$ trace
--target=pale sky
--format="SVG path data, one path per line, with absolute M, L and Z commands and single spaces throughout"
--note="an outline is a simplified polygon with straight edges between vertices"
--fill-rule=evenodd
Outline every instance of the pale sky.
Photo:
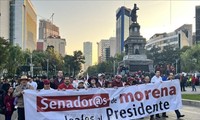
M 138 18 L 138 22 L 141 27 L 141 33 L 147 40 L 156 33 L 169 32 L 174 30 L 184 24 L 193 24 L 193 33 L 195 28 L 195 6 L 200 5 L 200 0 L 171 0 L 171 4 L 169 0 L 31 0 L 34 6 L 39 19 L 49 19 L 54 12 L 54 18 L 53 23 L 60 28 L 60 33 L 61 37 L 66 39 L 67 43 L 66 50 L 67 54 L 73 54 L 73 51 L 78 50 L 83 51 L 83 42 L 90 41 L 93 43 L 93 64 L 97 63 L 97 47 L 96 42 L 98 42 L 102 39 L 108 39 L 116 35 L 116 11 L 119 7 L 124 6 L 132 9 L 135 2 L 141 10 L 137 11 Z

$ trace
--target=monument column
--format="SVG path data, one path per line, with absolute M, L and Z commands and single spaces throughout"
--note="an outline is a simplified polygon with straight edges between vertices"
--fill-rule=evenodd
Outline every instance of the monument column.
M 129 36 L 125 41 L 124 46 L 125 44 L 125 51 L 126 55 L 124 56 L 123 61 L 120 62 L 120 66 L 126 66 L 129 68 L 129 72 L 133 72 L 142 71 L 149 72 L 154 71 L 153 68 L 153 61 L 149 59 L 148 60 L 146 54 L 145 56 L 145 52 L 144 48 L 146 43 L 146 39 L 142 36 L 140 34 L 140 26 L 137 20 L 137 10 L 139 10 L 139 9 L 135 3 L 134 6 L 134 7 L 131 12 L 131 17 L 132 23 L 129 27 Z

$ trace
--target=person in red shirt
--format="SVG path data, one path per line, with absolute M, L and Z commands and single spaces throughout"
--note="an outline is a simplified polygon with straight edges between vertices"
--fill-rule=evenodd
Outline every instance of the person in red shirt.
M 133 84 L 134 78 L 132 77 L 128 77 L 127 82 L 126 81 L 125 86 L 132 86 Z
M 123 87 L 123 85 L 122 80 L 121 82 L 122 76 L 120 75 L 116 75 L 116 79 L 112 82 L 112 86 L 115 87 Z
M 57 77 L 54 81 L 54 89 L 57 89 L 59 85 L 62 85 L 60 84 L 64 83 L 63 72 L 64 71 L 58 71 Z
M 65 83 L 63 83 L 58 86 L 58 90 L 65 90 L 70 89 L 74 89 L 72 84 L 71 83 L 70 78 L 69 77 L 65 77 L 64 82 Z
M 196 87 L 195 86 L 197 78 L 196 78 L 194 74 L 192 77 L 192 91 L 196 91 Z
M 7 89 L 9 90 L 6 90 L 6 95 L 4 99 L 4 103 L 6 107 L 5 114 L 5 120 L 11 120 L 12 115 L 14 111 L 14 97 L 12 96 L 13 92 L 13 88 L 11 86 Z

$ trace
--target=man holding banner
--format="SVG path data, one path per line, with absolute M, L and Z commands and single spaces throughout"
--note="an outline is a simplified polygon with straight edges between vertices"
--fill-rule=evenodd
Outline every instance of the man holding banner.
M 29 78 L 28 80 L 27 76 L 21 76 L 21 78 L 19 80 L 20 85 L 16 87 L 15 91 L 14 92 L 13 96 L 19 98 L 17 99 L 17 103 L 18 109 L 17 107 L 18 113 L 18 120 L 25 120 L 24 107 L 24 102 L 23 98 L 24 90 L 30 89 L 34 90 L 34 88 L 30 85 L 28 84 Z

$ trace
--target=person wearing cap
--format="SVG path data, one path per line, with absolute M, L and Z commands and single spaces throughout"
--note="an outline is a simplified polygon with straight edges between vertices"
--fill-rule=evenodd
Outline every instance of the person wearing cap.
M 84 82 L 83 80 L 79 80 L 77 89 L 85 89 Z
M 44 84 L 44 88 L 40 90 L 53 90 L 50 86 L 50 81 L 47 79 L 46 78 L 43 82 Z
M 17 97 L 18 98 L 17 105 L 18 107 L 17 108 L 18 112 L 17 110 L 18 114 L 18 120 L 25 120 L 24 107 L 24 103 L 23 98 L 24 90 L 30 89 L 33 90 L 35 89 L 30 85 L 28 83 L 29 80 L 27 76 L 23 75 L 19 80 L 20 85 L 17 86 L 13 94 L 13 97 Z
M 98 82 L 100 83 L 100 87 L 105 88 L 107 85 L 107 81 L 105 79 L 105 75 L 101 73 L 99 73 L 98 76 Z
M 29 80 L 28 84 L 32 86 L 34 89 L 35 90 L 37 90 L 37 86 L 38 86 L 36 82 L 34 81 L 33 80 L 30 76 L 29 79 Z
M 115 79 L 112 83 L 112 86 L 115 87 L 123 87 L 123 82 L 121 81 L 122 77 L 121 75 L 116 75 Z
M 64 82 L 65 83 L 63 83 L 58 86 L 58 90 L 65 90 L 70 89 L 74 89 L 73 85 L 72 85 L 70 80 L 69 77 L 65 77 Z

